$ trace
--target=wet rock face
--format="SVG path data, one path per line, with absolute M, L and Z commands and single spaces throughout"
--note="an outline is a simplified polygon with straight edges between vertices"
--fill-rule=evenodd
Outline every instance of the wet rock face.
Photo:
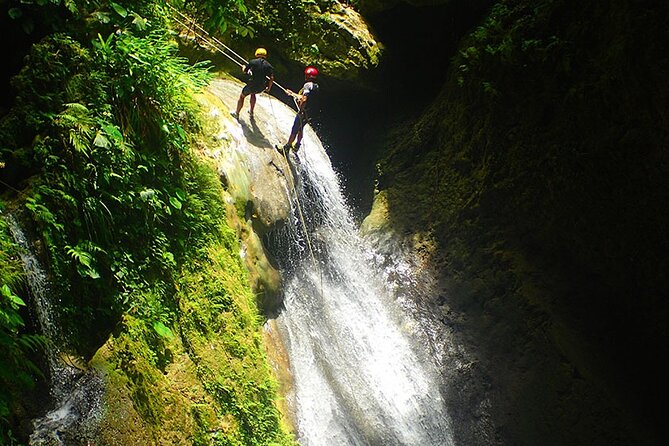
M 222 180 L 235 203 L 238 213 L 246 219 L 252 221 L 255 230 L 260 234 L 264 234 L 287 219 L 290 209 L 290 198 L 288 192 L 293 183 L 293 176 L 282 155 L 274 146 L 284 143 L 288 136 L 290 123 L 286 123 L 285 134 L 277 134 L 274 130 L 266 128 L 266 123 L 273 122 L 272 108 L 267 97 L 258 95 L 258 103 L 255 109 L 255 116 L 252 120 L 248 114 L 248 99 L 242 111 L 242 117 L 236 122 L 230 115 L 230 108 L 235 105 L 242 85 L 233 81 L 217 80 L 210 85 L 210 92 L 203 95 L 201 101 L 212 122 L 210 132 L 211 138 L 205 152 L 216 164 Z
M 320 0 L 312 2 L 296 2 L 292 0 L 253 0 L 248 3 L 248 14 L 244 21 L 257 33 L 253 43 L 248 39 L 236 39 L 235 44 L 242 54 L 253 54 L 254 46 L 260 41 L 269 51 L 269 59 L 274 65 L 280 75 L 298 72 L 299 68 L 308 65 L 315 65 L 325 75 L 332 79 L 345 80 L 359 79 L 362 70 L 377 67 L 382 52 L 382 48 L 357 9 L 334 0 Z
M 655 384 L 664 370 L 652 358 L 667 345 L 659 315 L 667 306 L 656 298 L 667 288 L 665 276 L 654 266 L 666 264 L 666 248 L 660 225 L 659 200 L 666 201 L 665 175 L 655 167 L 666 165 L 659 149 L 667 134 L 658 123 L 666 121 L 654 102 L 667 91 L 652 79 L 666 79 L 665 41 L 652 38 L 667 10 L 664 5 L 633 22 L 626 19 L 634 14 L 627 2 L 616 2 L 604 9 L 581 8 L 576 2 L 554 2 L 553 15 L 525 17 L 533 8 L 515 11 L 522 19 L 506 17 L 521 49 L 508 63 L 504 55 L 481 62 L 475 87 L 459 86 L 456 76 L 446 80 L 441 97 L 437 98 L 380 166 L 379 188 L 395 227 L 409 233 L 431 231 L 438 250 L 429 261 L 440 273 L 444 293 L 436 302 L 442 308 L 444 324 L 451 325 L 479 359 L 478 366 L 490 377 L 491 413 L 501 444 L 655 444 L 652 429 L 662 425 L 650 408 L 657 399 Z M 545 35 L 569 39 L 569 44 L 527 59 L 522 44 Z M 503 30 L 479 46 L 471 37 L 464 47 L 484 54 L 511 34 Z M 483 90 L 479 81 L 492 81 L 497 91 Z M 566 103 L 558 100 L 565 91 L 576 92 Z
M 362 16 L 355 9 L 343 7 L 341 4 L 337 3 L 317 16 L 317 21 L 324 31 L 317 40 L 315 34 L 312 38 L 319 46 L 321 57 L 320 63 L 325 73 L 340 79 L 350 79 L 359 77 L 361 69 L 371 68 L 378 65 L 382 51 L 382 47 L 371 32 Z M 308 64 L 312 56 L 299 55 L 302 61 Z
M 57 446 L 65 444 L 80 445 L 90 444 L 91 439 L 96 438 L 98 431 L 98 423 L 103 411 L 102 404 L 102 396 L 104 392 L 104 380 L 100 373 L 93 371 L 82 372 L 73 368 L 69 373 L 71 373 L 73 382 L 67 396 L 57 403 L 57 406 L 43 417 L 33 422 L 34 430 L 30 437 L 29 444 L 33 446 Z
M 258 95 L 253 119 L 248 113 L 250 104 L 247 97 L 239 119 L 235 120 L 230 114 L 230 110 L 236 105 L 242 84 L 233 80 L 218 79 L 213 81 L 207 91 L 199 98 L 205 114 L 209 116 L 206 132 L 211 137 L 202 143 L 202 152 L 215 163 L 228 195 L 228 220 L 235 229 L 242 243 L 241 256 L 249 272 L 249 279 L 258 299 L 260 306 L 265 314 L 273 314 L 281 305 L 281 278 L 267 256 L 261 239 L 266 234 L 287 223 L 291 212 L 290 192 L 294 187 L 294 171 L 281 151 L 276 150 L 277 145 L 281 146 L 286 142 L 292 123 L 292 115 L 279 112 L 284 105 L 266 95 Z

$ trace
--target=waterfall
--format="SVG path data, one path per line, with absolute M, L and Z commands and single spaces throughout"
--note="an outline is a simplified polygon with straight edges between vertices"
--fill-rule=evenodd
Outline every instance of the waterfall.
M 298 180 L 293 200 L 296 208 L 299 203 L 303 212 L 294 212 L 293 221 L 275 235 L 272 245 L 283 253 L 280 261 L 285 280 L 285 308 L 278 317 L 277 324 L 287 348 L 294 380 L 294 393 L 299 443 L 304 446 L 392 445 L 453 445 L 451 425 L 440 389 L 439 375 L 427 352 L 411 335 L 411 323 L 395 298 L 388 275 L 374 259 L 376 254 L 368 242 L 360 236 L 326 152 L 311 130 L 307 129 L 304 145 L 295 158 L 291 155 Z
M 423 323 L 418 312 L 408 310 L 403 294 L 411 277 L 409 262 L 398 261 L 384 262 L 395 253 L 375 250 L 369 240 L 361 237 L 341 190 L 340 183 L 325 150 L 310 127 L 306 127 L 304 143 L 297 155 L 289 154 L 290 166 L 272 147 L 286 142 L 295 112 L 269 95 L 258 95 L 254 119 L 248 118 L 245 109 L 238 119 L 221 118 L 220 132 L 212 136 L 222 144 L 209 153 L 216 160 L 232 196 L 241 200 L 255 199 L 257 208 L 270 207 L 282 198 L 289 197 L 292 203 L 292 221 L 266 235 L 265 243 L 279 264 L 284 281 L 284 307 L 274 322 L 288 354 L 292 378 L 292 389 L 286 399 L 295 416 L 298 440 L 302 446 L 453 446 L 453 425 L 447 411 L 445 383 L 435 362 L 429 335 L 421 335 Z M 210 91 L 229 107 L 236 104 L 241 86 L 237 82 L 221 79 L 211 82 Z M 216 119 L 226 112 L 213 101 L 208 115 Z
M 101 405 L 103 390 L 103 380 L 96 372 L 83 370 L 62 360 L 67 356 L 62 350 L 63 340 L 54 316 L 53 305 L 48 276 L 37 257 L 33 252 L 31 245 L 15 218 L 11 215 L 6 217 L 12 236 L 20 249 L 19 254 L 23 263 L 32 297 L 32 305 L 40 330 L 47 342 L 46 357 L 49 369 L 50 387 L 50 401 L 53 408 L 42 417 L 33 421 L 34 430 L 30 437 L 30 444 L 37 446 L 75 444 L 85 444 L 87 439 L 94 437 L 97 416 L 101 413 Z

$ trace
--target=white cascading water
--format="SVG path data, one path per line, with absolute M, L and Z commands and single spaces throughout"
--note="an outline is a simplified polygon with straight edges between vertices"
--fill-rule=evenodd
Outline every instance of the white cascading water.
M 312 131 L 307 127 L 304 143 L 298 154 L 299 161 L 290 156 L 299 179 L 296 187 L 298 202 L 293 194 L 294 217 L 287 227 L 276 232 L 272 241 L 284 275 L 285 307 L 276 321 L 287 348 L 294 380 L 294 393 L 299 443 L 304 446 L 345 446 L 354 445 L 387 446 L 403 445 L 420 446 L 453 445 L 451 426 L 440 391 L 438 374 L 433 363 L 427 357 L 424 346 L 419 346 L 404 329 L 408 316 L 401 311 L 392 294 L 392 284 L 386 283 L 387 277 L 374 260 L 374 251 L 360 235 L 342 193 L 337 176 L 324 149 Z M 288 129 L 292 118 L 283 108 L 277 118 Z
M 34 430 L 30 437 L 30 446 L 45 446 L 75 444 L 85 444 L 86 439 L 93 437 L 96 426 L 96 419 L 101 412 L 101 404 L 103 389 L 102 379 L 97 373 L 90 371 L 83 371 L 76 367 L 66 364 L 61 360 L 62 352 L 59 347 L 62 341 L 58 326 L 54 319 L 53 304 L 47 274 L 32 250 L 29 241 L 12 215 L 5 217 L 15 241 L 20 248 L 19 254 L 22 260 L 27 277 L 32 299 L 32 305 L 42 334 L 46 340 L 46 355 L 51 383 L 49 399 L 53 408 L 42 417 L 33 421 Z

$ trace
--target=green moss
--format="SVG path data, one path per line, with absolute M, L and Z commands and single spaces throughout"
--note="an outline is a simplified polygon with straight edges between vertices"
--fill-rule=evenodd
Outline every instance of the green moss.
M 254 297 L 249 288 L 245 270 L 236 254 L 239 250 L 234 233 L 228 231 L 225 246 L 215 247 L 210 251 L 209 260 L 184 275 L 179 301 L 182 314 L 182 333 L 189 341 L 189 352 L 198 366 L 198 374 L 208 392 L 218 403 L 225 425 L 219 434 L 221 440 L 240 445 L 276 443 L 289 445 L 288 437 L 280 433 L 280 418 L 274 402 L 276 385 L 272 377 L 262 348 L 261 323 Z
M 162 338 L 142 320 L 126 315 L 118 334 L 112 337 L 96 355 L 92 362 L 93 367 L 103 372 L 106 377 L 105 412 L 100 424 L 100 439 L 107 444 L 195 444 L 193 439 L 202 435 L 199 419 L 191 416 L 193 406 L 207 402 L 194 373 L 195 368 L 176 337 Z
M 261 322 L 245 270 L 237 254 L 239 248 L 233 231 L 226 230 L 221 243 L 212 245 L 207 256 L 185 266 L 175 299 L 179 303 L 175 321 L 171 326 L 171 335 L 161 335 L 143 318 L 127 315 L 118 331 L 96 355 L 92 364 L 107 375 L 108 388 L 106 394 L 107 413 L 102 422 L 101 437 L 116 439 L 130 438 L 136 434 L 136 424 L 124 421 L 130 418 L 138 420 L 142 428 L 142 436 L 148 443 L 246 445 L 293 445 L 292 439 L 282 432 L 279 414 L 274 401 L 277 387 L 269 369 L 262 345 Z
M 24 67 L 13 82 L 21 89 L 13 110 L 0 123 L 1 158 L 16 176 L 17 188 L 31 182 L 13 205 L 25 207 L 39 235 L 48 260 L 60 321 L 73 350 L 86 357 L 94 355 L 93 364 L 107 376 L 106 409 L 100 428 L 101 444 L 291 444 L 291 439 L 282 433 L 274 405 L 275 389 L 262 349 L 260 319 L 241 259 L 235 233 L 227 227 L 223 188 L 213 167 L 193 153 L 194 140 L 204 140 L 195 94 L 209 78 L 204 67 L 188 65 L 176 52 L 161 1 L 132 5 L 74 3 L 84 9 L 63 26 L 63 33 L 47 36 L 33 47 Z M 16 261 L 2 263 L 2 280 L 15 274 Z M 15 256 L 2 237 L 1 255 Z

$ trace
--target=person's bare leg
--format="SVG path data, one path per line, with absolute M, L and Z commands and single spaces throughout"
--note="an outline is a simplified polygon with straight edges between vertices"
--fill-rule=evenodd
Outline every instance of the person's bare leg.
M 237 103 L 237 107 L 235 113 L 238 116 L 244 104 L 245 96 L 242 94 L 241 93 Z
M 297 136 L 295 146 L 295 147 L 296 152 L 299 148 L 300 147 L 303 136 L 303 127 L 297 134 Z
M 250 101 L 250 115 L 253 116 L 256 103 L 256 96 L 255 94 L 251 94 Z

